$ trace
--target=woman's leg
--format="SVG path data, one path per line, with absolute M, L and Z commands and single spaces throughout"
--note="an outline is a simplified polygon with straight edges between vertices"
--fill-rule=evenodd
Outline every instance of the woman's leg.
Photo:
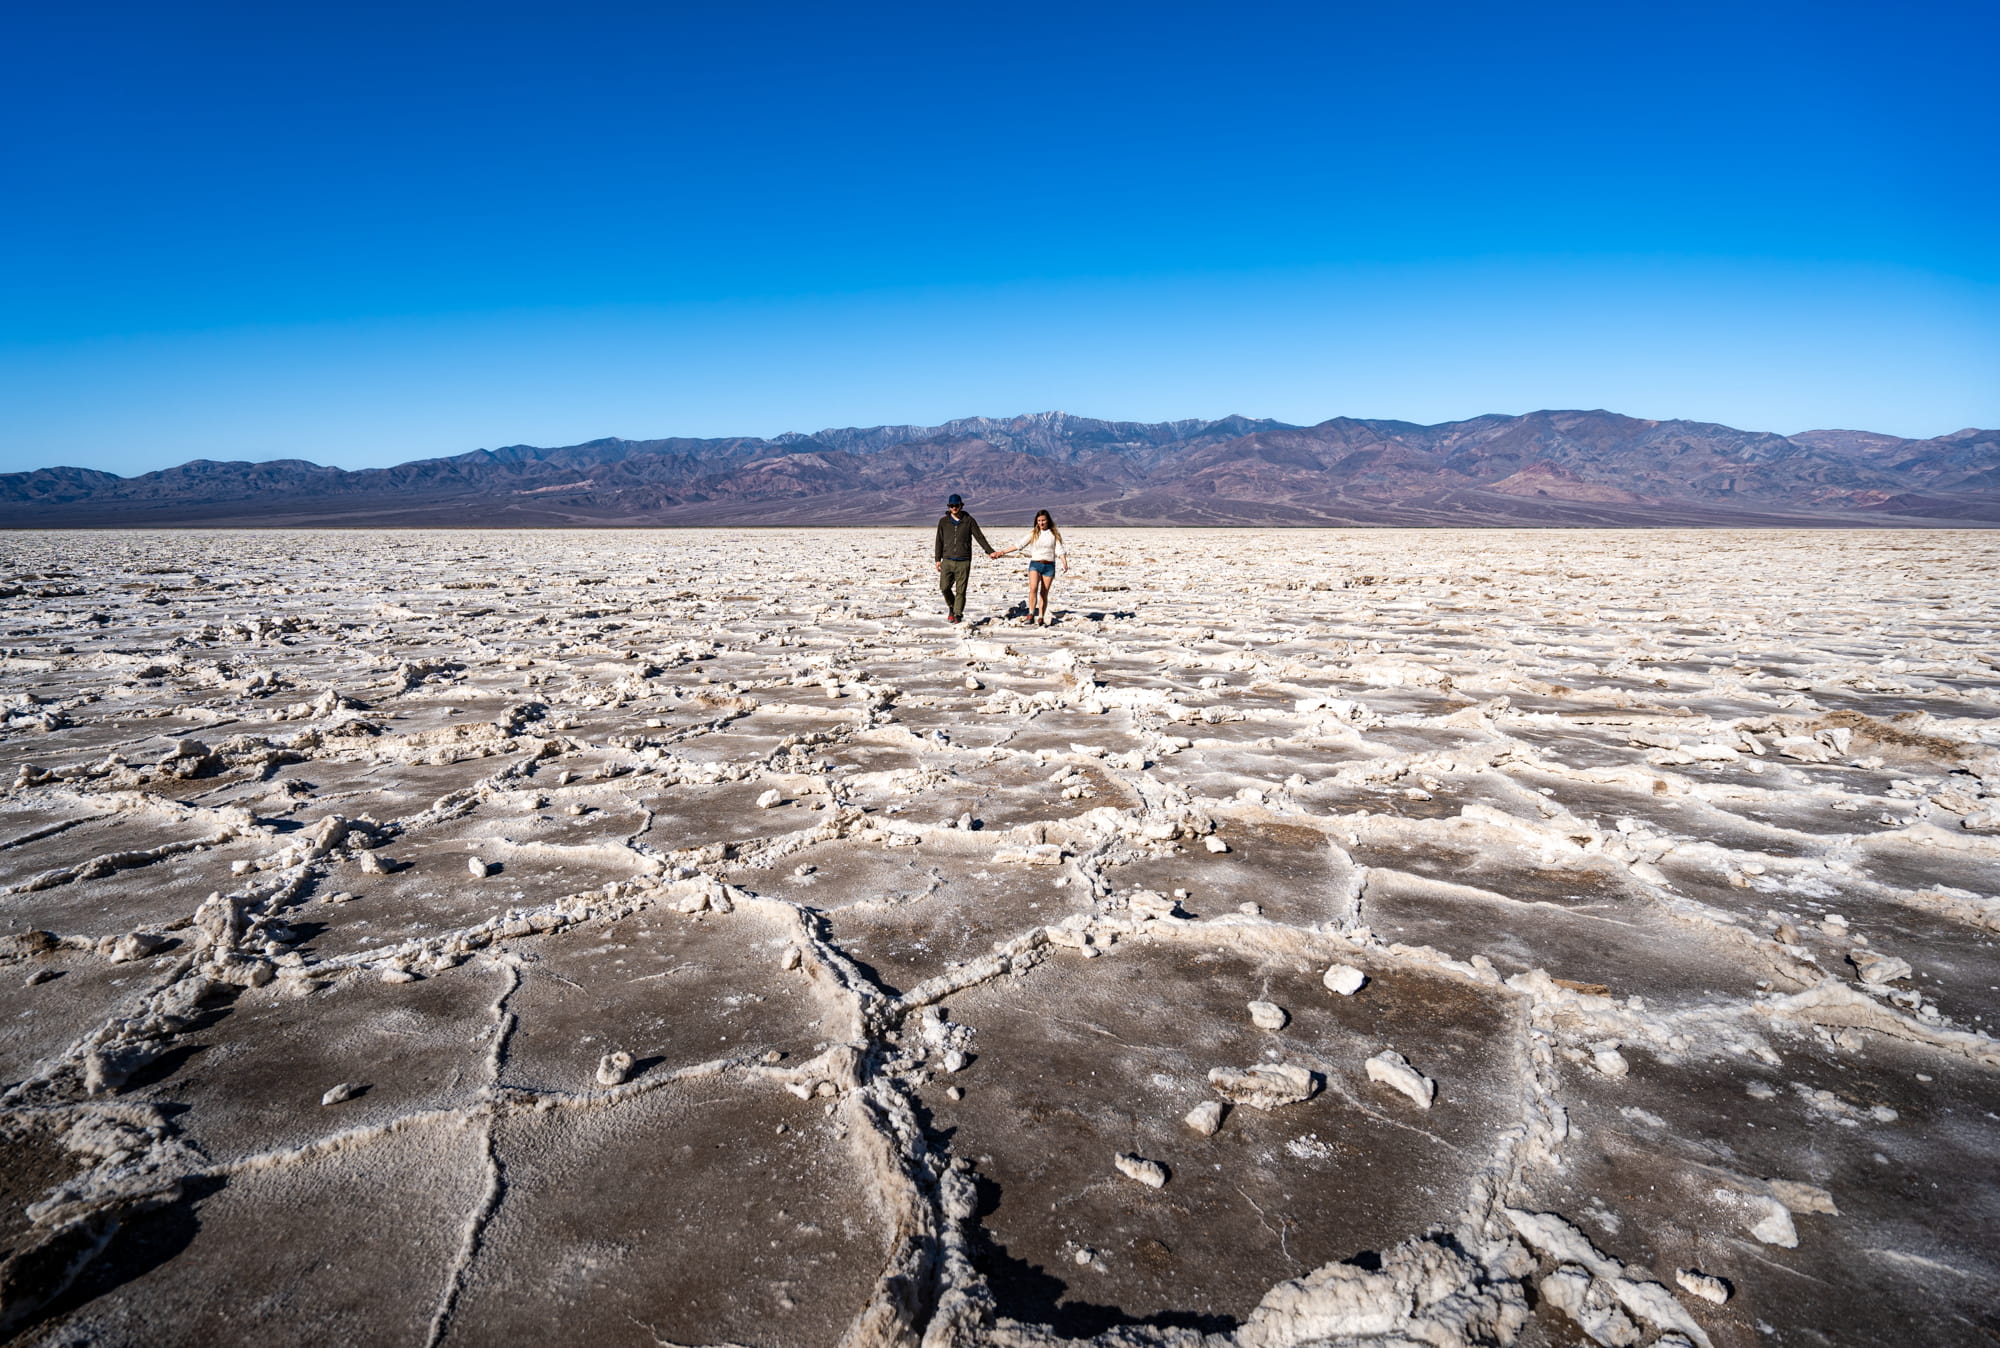
M 1054 577 L 1050 575 L 1041 575 L 1037 577 L 1040 584 L 1040 621 L 1044 626 L 1048 623 L 1050 615 L 1050 594 Z
M 1039 587 L 1042 578 L 1031 566 L 1028 570 L 1028 585 L 1027 616 L 1030 623 L 1036 619 Z

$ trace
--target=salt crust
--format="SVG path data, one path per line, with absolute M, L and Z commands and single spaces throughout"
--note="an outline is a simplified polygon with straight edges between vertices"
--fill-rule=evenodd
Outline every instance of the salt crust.
M 1631 565 L 1630 536 L 1563 535 L 1564 562 L 1545 563 L 1546 543 L 1371 535 L 1376 571 L 1305 559 L 1299 534 L 1276 549 L 1234 534 L 1189 564 L 1232 597 L 1203 605 L 1153 560 L 1092 591 L 1088 543 L 1054 632 L 1001 640 L 945 629 L 895 587 L 900 534 L 827 535 L 811 567 L 752 532 L 571 539 L 490 535 L 100 535 L 19 540 L 0 703 L 13 762 L 5 851 L 45 858 L 0 888 L 24 919 L 0 937 L 0 960 L 37 996 L 79 959 L 142 970 L 128 995 L 5 1086 L 0 1123 L 57 1139 L 80 1168 L 27 1206 L 32 1227 L 5 1270 L 61 1269 L 33 1284 L 9 1277 L 0 1333 L 28 1325 L 124 1224 L 183 1202 L 194 1185 L 302 1163 L 437 1121 L 481 1129 L 523 1111 L 603 1110 L 692 1079 L 825 1101 L 877 1195 L 892 1253 L 846 1344 L 1053 1343 L 1053 1331 L 1002 1314 L 973 1254 L 974 1166 L 929 1139 L 910 1101 L 932 1072 L 978 1074 L 968 1033 L 941 1012 L 955 992 L 1141 940 L 1188 951 L 1292 946 L 1327 963 L 1325 986 L 1343 999 L 1399 967 L 1459 978 L 1515 1006 L 1521 1027 L 1520 1116 L 1505 1121 L 1455 1228 L 1277 1283 L 1224 1339 L 1242 1348 L 1347 1341 L 1444 1345 L 1512 1341 L 1526 1325 L 1528 1288 L 1599 1343 L 1711 1342 L 1662 1278 L 1602 1251 L 1568 1218 L 1520 1201 L 1572 1145 L 1561 1063 L 1568 1054 L 1611 1083 L 1690 1058 L 1773 1066 L 1799 1035 L 1844 1053 L 1875 1038 L 1927 1056 L 1938 1074 L 2000 1068 L 1996 1041 L 1943 1008 L 1916 948 L 1896 952 L 1867 915 L 1893 905 L 1971 930 L 2000 930 L 2000 899 L 1965 882 L 2000 861 L 1995 681 L 1978 648 L 1994 617 L 1928 628 L 1869 586 L 1801 607 L 1797 575 L 1816 595 L 1892 544 L 1892 535 L 1731 542 L 1749 562 L 1718 566 L 1712 538 L 1649 537 Z M 602 1054 L 573 1091 L 488 1089 L 476 1105 L 341 1128 L 366 1083 L 324 1089 L 330 1131 L 317 1141 L 217 1162 L 188 1145 L 164 1099 L 133 1087 L 190 1030 L 250 993 L 370 995 L 469 963 L 496 983 L 487 1068 L 498 1081 L 524 960 L 646 911 L 695 923 L 754 913 L 784 929 L 769 976 L 812 979 L 840 1031 L 809 1059 L 726 1058 L 652 1071 L 623 1048 Z M 1727 950 L 1763 983 L 1757 996 L 1657 1010 L 1586 968 L 1503 973 L 1484 952 L 1402 944 L 1370 928 L 1367 856 L 1445 846 L 1602 886 Z M 1037 866 L 1089 898 L 1090 912 L 1008 935 L 985 954 L 898 991 L 872 981 L 799 898 L 740 881 L 776 867 L 803 879 L 836 843 L 920 850 L 945 864 Z M 366 912 L 373 888 L 424 865 L 426 840 L 470 817 L 591 819 L 645 793 L 763 785 L 734 835 L 555 845 L 494 832 L 458 873 L 495 897 L 476 920 L 324 954 L 298 935 L 313 912 Z M 1254 865 L 1238 842 L 1274 825 L 1303 830 L 1346 868 L 1319 921 L 1275 923 L 1272 893 L 1223 909 L 1119 885 L 1119 867 L 1162 856 Z M 1055 817 L 996 831 L 970 809 L 933 822 L 920 804 L 964 768 L 1018 763 L 1057 769 Z M 52 899 L 187 865 L 239 848 L 209 896 L 113 931 L 92 931 Z M 1773 1250 L 1796 1249 L 1840 1209 L 1817 1184 L 1718 1171 L 1750 1237 Z M 1226 1100 L 1261 1110 L 1304 1108 L 1322 1089 L 1312 1067 L 1218 1064 L 1208 1082 Z M 458 784 L 425 802 L 318 794 L 305 778 L 335 769 L 456 771 Z M 443 1342 L 503 1188 L 495 1171 L 465 1222 L 431 1330 Z M 1433 1108 L 1439 1085 L 1388 1048 L 1337 1069 Z M 618 863 L 600 885 L 512 895 L 515 870 L 585 856 Z M 1005 747 L 1043 718 L 1118 718 L 1118 741 Z M 1179 766 L 1254 751 L 1287 769 L 1241 788 Z M 1758 1271 L 1673 1273 L 1706 1312 Z M 96 824 L 175 837 L 65 853 L 64 837 Z M 831 756 L 851 748 L 910 753 L 918 767 L 844 774 Z M 1172 1165 L 1125 1152 L 1114 1168 L 1149 1189 L 1167 1185 Z M 1504 904 L 1504 884 L 1469 874 L 1420 883 Z M 1703 555 L 1709 590 L 1674 589 L 1675 548 Z M 1186 1115 L 1196 1138 L 1223 1127 L 1225 1104 L 1211 1099 Z M 1117 1342 L 1194 1343 L 1187 1331 L 1133 1326 Z M 1568 802 L 1589 795 L 1627 802 L 1614 822 Z M 1275 1034 L 1290 1016 L 1253 996 L 1251 1018 Z M 760 715 L 786 729 L 726 752 Z M 1838 896 L 1843 913 L 1807 914 L 1800 895 Z M 1761 643 L 1793 657 L 1762 669 L 1744 651 Z M 670 593 L 667 570 L 707 582 Z M 1728 897 L 1766 895 L 1766 916 Z

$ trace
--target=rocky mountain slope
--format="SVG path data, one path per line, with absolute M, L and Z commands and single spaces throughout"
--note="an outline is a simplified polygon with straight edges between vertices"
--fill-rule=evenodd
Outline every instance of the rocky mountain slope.
M 299 461 L 195 462 L 130 478 L 73 467 L 0 475 L 0 527 L 146 525 L 561 525 L 909 523 L 933 518 L 945 493 L 957 490 L 989 517 L 1046 507 L 1077 523 L 1260 525 L 1277 524 L 1513 525 L 2000 524 L 2000 430 L 1969 429 L 1923 441 L 1841 429 L 1782 436 L 1707 423 L 1640 420 L 1603 411 L 1545 411 L 1429 425 L 1338 417 L 1310 427 L 1242 417 L 1157 423 L 1111 422 L 1052 412 L 1006 419 L 968 418 L 936 426 L 849 428 L 763 438 L 600 440 L 555 449 L 520 445 L 355 472 Z

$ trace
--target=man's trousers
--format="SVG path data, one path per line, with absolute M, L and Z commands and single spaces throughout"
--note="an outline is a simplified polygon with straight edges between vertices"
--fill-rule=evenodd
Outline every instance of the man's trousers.
M 942 592 L 950 614 L 954 619 L 962 616 L 968 589 L 969 579 L 972 564 L 970 560 L 948 560 L 941 560 L 939 573 Z

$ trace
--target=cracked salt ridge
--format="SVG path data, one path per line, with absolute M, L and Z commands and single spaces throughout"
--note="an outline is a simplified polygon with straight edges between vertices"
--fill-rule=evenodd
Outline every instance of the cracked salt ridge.
M 1608 1341 L 1745 1341 L 1759 1321 L 1836 1335 L 1864 1320 L 1965 1339 L 2000 1285 L 1974 1233 L 1991 1226 L 1996 1001 L 1994 543 L 1988 535 L 1224 534 L 1192 553 L 1105 530 L 1086 542 L 1129 588 L 1101 607 L 1081 566 L 1052 632 L 943 628 L 901 532 L 832 534 L 774 551 L 761 535 L 98 535 L 28 539 L 16 566 L 74 593 L 1 607 L 0 713 L 14 784 L 0 801 L 0 1116 L 13 1154 L 50 1160 L 6 1274 L 5 1333 L 179 1342 L 250 1312 L 236 1264 L 288 1286 L 387 1224 L 409 1240 L 338 1287 L 297 1292 L 265 1336 L 477 1339 L 496 1286 L 549 1337 L 647 1332 L 661 1342 L 1177 1340 L 1205 1331 L 1249 1346 L 1353 1335 L 1464 1343 L 1591 1331 Z M 1323 1086 L 1304 1101 L 1186 1125 L 1210 1072 L 1263 1061 L 1301 1067 Z M 1392 1053 L 1435 1086 L 1430 1110 L 1368 1077 Z M 1112 1170 L 1116 1154 L 1155 1159 L 1171 1176 L 1156 1195 Z M 1722 1306 L 1669 1291 L 1694 1268 L 1734 1289 Z M 1339 964 L 1366 978 L 1350 998 L 1321 982 Z M 1285 1008 L 1280 1030 L 1250 1024 L 1252 1000 Z

